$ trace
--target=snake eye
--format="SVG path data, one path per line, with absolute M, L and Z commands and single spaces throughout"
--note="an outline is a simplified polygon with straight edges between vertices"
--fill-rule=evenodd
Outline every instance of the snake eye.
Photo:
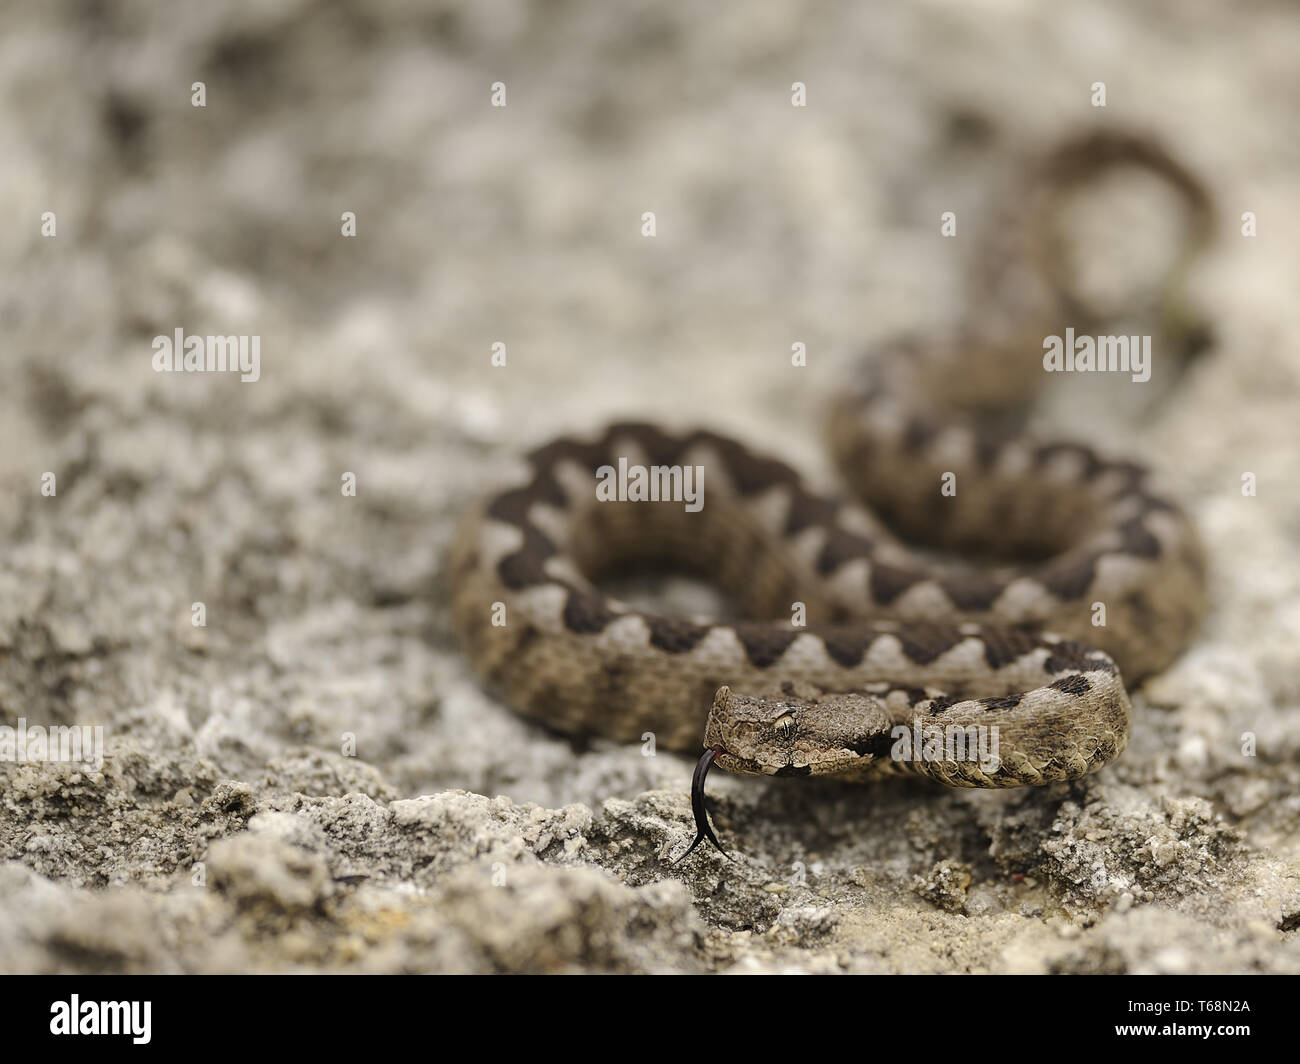
M 773 729 L 778 736 L 784 739 L 788 738 L 793 735 L 797 727 L 793 714 L 789 713 L 785 713 L 774 722 Z

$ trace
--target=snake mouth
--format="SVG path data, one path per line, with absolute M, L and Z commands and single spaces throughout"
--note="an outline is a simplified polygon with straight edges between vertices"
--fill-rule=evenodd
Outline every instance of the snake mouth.
M 692 777 L 691 796 L 691 803 L 697 834 L 687 851 L 674 864 L 684 860 L 706 837 L 725 858 L 732 860 L 720 844 L 709 822 L 706 809 L 704 785 L 709 771 L 718 755 L 725 753 L 724 747 L 716 744 L 707 748 L 697 764 Z
M 742 775 L 763 776 L 796 776 L 807 775 L 811 771 L 808 767 L 795 766 L 791 757 L 787 754 L 783 761 L 762 761 L 755 757 L 742 755 L 734 752 L 721 743 L 715 743 L 709 748 L 717 751 L 711 764 L 726 772 Z

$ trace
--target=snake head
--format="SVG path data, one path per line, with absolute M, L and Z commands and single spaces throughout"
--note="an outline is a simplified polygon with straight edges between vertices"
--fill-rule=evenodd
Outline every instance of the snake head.
M 796 776 L 849 772 L 888 756 L 892 741 L 890 734 L 893 722 L 882 700 L 865 693 L 802 695 L 791 688 L 774 695 L 745 695 L 723 685 L 714 696 L 705 732 L 705 746 L 719 748 L 714 762 L 726 771 L 745 774 Z

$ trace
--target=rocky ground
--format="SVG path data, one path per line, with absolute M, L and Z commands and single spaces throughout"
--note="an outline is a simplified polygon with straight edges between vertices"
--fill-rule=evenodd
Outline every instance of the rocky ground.
M 1300 30 L 1287 5 L 930 3 L 922 5 L 578 3 L 258 2 L 88 5 L 64 0 L 0 14 L 0 201 L 5 205 L 0 330 L 0 719 L 104 727 L 103 765 L 0 763 L 0 969 L 8 971 L 1300 972 L 1300 567 L 1298 277 Z M 509 471 L 522 445 L 625 415 L 710 424 L 777 451 L 828 482 L 818 412 L 865 343 L 952 316 L 968 263 L 936 234 L 942 210 L 968 217 L 1006 184 L 1008 160 L 1097 121 L 1158 131 L 1216 196 L 1217 242 L 1188 283 L 1216 335 L 1213 347 L 1141 417 L 1097 396 L 1059 398 L 1049 419 L 1158 466 L 1195 514 L 1211 558 L 1213 612 L 1197 644 L 1137 696 L 1133 743 L 1118 764 L 1081 783 L 1025 792 L 963 793 L 909 783 L 870 788 L 713 776 L 714 818 L 738 860 L 704 850 L 672 867 L 690 837 L 689 758 L 598 742 L 581 747 L 522 721 L 481 691 L 454 644 L 441 561 L 458 511 Z M 151 343 L 175 330 L 261 336 L 260 378 L 155 373 Z M 792 82 L 807 83 L 808 107 L 790 106 Z M 793 341 L 807 344 L 808 367 L 790 367 Z M 1240 235 L 1242 212 L 1256 212 L 1258 236 Z M 506 84 L 507 107 L 490 107 L 492 83 Z M 1096 81 L 1108 86 L 1104 111 L 1088 102 Z M 657 236 L 641 236 L 642 212 L 655 211 Z

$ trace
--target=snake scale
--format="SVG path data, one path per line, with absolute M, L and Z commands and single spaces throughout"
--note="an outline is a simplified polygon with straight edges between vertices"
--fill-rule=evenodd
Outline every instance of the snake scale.
M 559 438 L 528 454 L 524 476 L 468 512 L 454 541 L 448 567 L 454 628 L 477 671 L 519 711 L 563 731 L 636 742 L 646 731 L 676 750 L 708 748 L 695 777 L 697 802 L 710 762 L 732 772 L 785 776 L 911 773 L 959 787 L 1009 787 L 1078 779 L 1120 756 L 1129 738 L 1130 705 L 1121 674 L 1132 683 L 1166 666 L 1188 642 L 1206 607 L 1206 563 L 1192 522 L 1139 464 L 1106 458 L 1082 444 L 1034 439 L 1003 417 L 988 417 L 965 369 L 904 343 L 877 353 L 832 405 L 826 423 L 830 450 L 856 501 L 818 495 L 788 464 L 707 429 L 675 433 L 650 424 L 620 423 L 592 436 Z M 600 591 L 599 579 L 644 564 L 700 573 L 734 597 L 747 620 L 671 617 L 634 608 Z M 596 489 L 599 469 L 620 464 L 700 470 L 704 504 L 694 512 L 679 501 L 602 501 Z M 977 758 L 946 747 L 899 757 L 898 739 L 941 730 L 980 728 L 997 735 L 997 758 Z M 1125 159 L 1113 137 L 1074 143 L 1049 157 L 1058 168 L 1063 157 Z M 1041 340 L 1043 322 L 1020 306 L 1015 329 Z M 939 561 L 931 549 L 986 559 L 979 565 Z M 1029 372 L 989 394 L 1019 397 Z M 959 357 L 970 353 L 969 336 L 950 345 Z M 696 824 L 712 838 L 699 803 Z M 956 494 L 939 490 L 952 474 Z

